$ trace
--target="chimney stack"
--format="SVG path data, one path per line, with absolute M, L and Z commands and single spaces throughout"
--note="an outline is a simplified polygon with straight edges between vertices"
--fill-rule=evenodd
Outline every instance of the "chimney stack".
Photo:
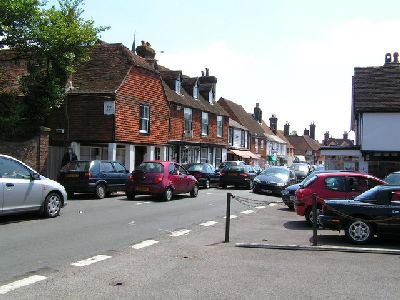
M 141 41 L 141 45 L 140 45 L 136 47 L 136 54 L 146 59 L 154 60 L 155 58 L 155 50 L 152 48 L 150 43 L 149 42 Z
M 310 134 L 309 130 L 306 128 L 304 130 L 304 136 L 309 136 Z
M 385 65 L 390 64 L 392 62 L 392 58 L 391 53 L 386 53 L 385 58 Z
M 399 64 L 399 53 L 398 52 L 394 52 L 393 55 L 393 63 L 398 64 Z
M 343 134 L 343 139 L 346 140 L 348 139 L 348 132 L 345 131 Z
M 259 103 L 256 103 L 256 107 L 254 109 L 254 115 L 253 115 L 255 120 L 259 123 L 262 123 L 262 111 L 260 107 L 259 108 Z
M 315 127 L 316 127 L 314 122 L 313 121 L 310 125 L 310 129 L 309 134 L 310 132 L 309 136 L 313 139 L 315 140 Z
M 329 131 L 326 131 L 324 135 L 324 140 L 323 144 L 326 145 L 327 145 L 327 144 L 329 137 Z
M 206 72 L 206 76 L 209 76 L 209 68 L 205 68 Z
M 290 132 L 289 134 L 290 126 L 290 125 L 287 121 L 286 124 L 284 126 L 284 136 L 289 136 Z
M 271 118 L 269 118 L 270 123 L 270 127 L 273 132 L 274 132 L 275 135 L 277 131 L 277 122 L 278 120 L 275 114 L 272 114 Z

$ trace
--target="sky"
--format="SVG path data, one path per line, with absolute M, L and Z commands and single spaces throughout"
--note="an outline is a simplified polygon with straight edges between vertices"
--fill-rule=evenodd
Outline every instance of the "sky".
M 265 121 L 269 123 L 268 118 L 274 113 L 278 119 L 278 128 L 283 129 L 284 122 L 290 122 L 290 131 L 296 130 L 299 135 L 314 121 L 316 125 L 316 139 L 323 140 L 323 134 L 328 130 L 333 137 L 342 137 L 343 132 L 350 130 L 352 79 L 354 67 L 383 66 L 385 53 L 400 51 L 400 1 L 340 0 L 331 1 L 249 0 L 245 1 L 231 0 L 205 0 L 199 1 L 185 0 L 149 0 L 143 1 L 121 0 L 86 0 L 83 7 L 85 18 L 93 19 L 96 25 L 109 25 L 110 29 L 100 35 L 103 40 L 110 43 L 119 42 L 130 48 L 136 31 L 136 47 L 142 40 L 150 42 L 157 54 L 158 63 L 171 69 L 182 70 L 185 75 L 199 76 L 206 67 L 210 69 L 210 74 L 218 77 L 217 98 L 222 97 L 241 104 L 248 112 L 252 112 L 256 103 L 260 103 Z

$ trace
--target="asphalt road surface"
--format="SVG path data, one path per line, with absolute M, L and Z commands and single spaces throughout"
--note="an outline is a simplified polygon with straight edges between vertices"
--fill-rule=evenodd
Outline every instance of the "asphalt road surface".
M 228 191 L 236 194 L 261 200 L 274 201 L 279 201 L 281 198 L 254 194 L 246 189 L 226 190 L 214 189 L 201 189 L 197 198 L 192 198 L 188 195 L 176 196 L 172 202 L 161 202 L 154 198 L 145 196 L 141 196 L 132 201 L 127 200 L 126 196 L 113 196 L 100 200 L 94 198 L 87 195 L 79 195 L 69 201 L 68 206 L 63 209 L 60 216 L 54 219 L 43 219 L 33 214 L 4 217 L 0 218 L 0 285 L 14 281 L 42 271 L 51 272 L 66 264 L 97 255 L 99 252 L 107 254 L 132 244 L 182 229 L 189 228 L 193 225 L 213 220 L 218 217 L 224 216 L 226 208 L 226 195 Z M 232 205 L 232 214 L 237 214 L 248 208 L 233 200 Z

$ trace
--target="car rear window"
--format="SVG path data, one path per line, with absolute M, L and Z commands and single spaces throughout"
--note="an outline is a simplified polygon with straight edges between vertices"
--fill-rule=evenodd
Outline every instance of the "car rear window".
M 194 165 L 189 165 L 187 169 L 189 171 L 202 172 L 203 170 L 203 165 L 199 165 L 198 164 Z
M 226 166 L 225 169 L 227 171 L 231 171 L 244 172 L 245 170 L 244 166 Z
M 339 191 L 346 191 L 346 185 L 345 180 L 347 179 L 343 176 L 335 176 L 333 177 L 329 177 L 325 178 L 325 187 L 330 190 Z
M 60 171 L 63 172 L 89 172 L 90 167 L 94 164 L 94 162 L 86 161 L 72 161 L 74 162 L 70 162 L 63 167 L 62 167 Z
M 306 177 L 301 184 L 303 187 L 307 187 L 311 185 L 312 183 L 316 181 L 317 177 L 318 176 L 314 175 L 312 176 Z
M 162 173 L 164 172 L 164 168 L 162 164 L 158 163 L 148 162 L 144 163 L 143 163 L 136 169 L 139 171 L 141 171 L 145 173 Z
M 387 184 L 394 185 L 400 185 L 400 174 L 398 173 L 391 173 L 393 174 L 389 174 L 384 180 Z

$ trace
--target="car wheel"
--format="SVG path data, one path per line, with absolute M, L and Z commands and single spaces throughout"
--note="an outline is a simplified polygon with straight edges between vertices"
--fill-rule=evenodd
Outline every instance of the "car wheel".
M 227 187 L 227 185 L 225 184 L 221 184 L 220 186 L 221 188 L 226 189 Z
M 172 199 L 173 193 L 172 189 L 171 188 L 167 188 L 164 192 L 162 196 L 163 200 L 166 201 L 170 201 Z
M 210 181 L 211 180 L 207 179 L 204 186 L 207 190 L 208 189 L 210 188 Z
M 55 192 L 50 192 L 46 197 L 43 207 L 43 212 L 45 217 L 52 218 L 53 218 L 59 215 L 61 209 L 62 201 L 61 195 Z
M 129 193 L 126 193 L 127 199 L 132 200 L 136 199 L 135 198 L 135 193 L 131 192 L 127 192 Z
M 352 243 L 357 244 L 365 244 L 367 243 L 373 238 L 374 234 L 374 230 L 371 224 L 368 223 L 362 220 L 356 219 L 358 220 L 353 220 L 348 223 L 345 230 L 345 233 L 347 237 Z
M 197 184 L 195 184 L 192 189 L 190 193 L 190 196 L 193 197 L 197 197 L 199 188 Z
M 294 205 L 293 204 L 289 204 L 287 205 L 290 210 L 294 210 Z
M 254 186 L 253 180 L 250 180 L 249 184 L 248 184 L 247 188 L 251 190 L 252 188 L 253 190 L 253 184 Z
M 259 193 L 259 189 L 253 184 L 253 189 L 252 187 L 253 193 Z
M 96 187 L 95 194 L 98 199 L 103 199 L 106 195 L 106 188 L 104 184 L 98 184 Z
M 306 221 L 308 224 L 312 226 L 313 224 L 313 216 L 312 207 L 310 207 L 307 211 L 305 215 Z M 317 216 L 318 216 L 320 212 L 320 208 L 317 207 Z M 317 222 L 319 225 L 318 219 Z

